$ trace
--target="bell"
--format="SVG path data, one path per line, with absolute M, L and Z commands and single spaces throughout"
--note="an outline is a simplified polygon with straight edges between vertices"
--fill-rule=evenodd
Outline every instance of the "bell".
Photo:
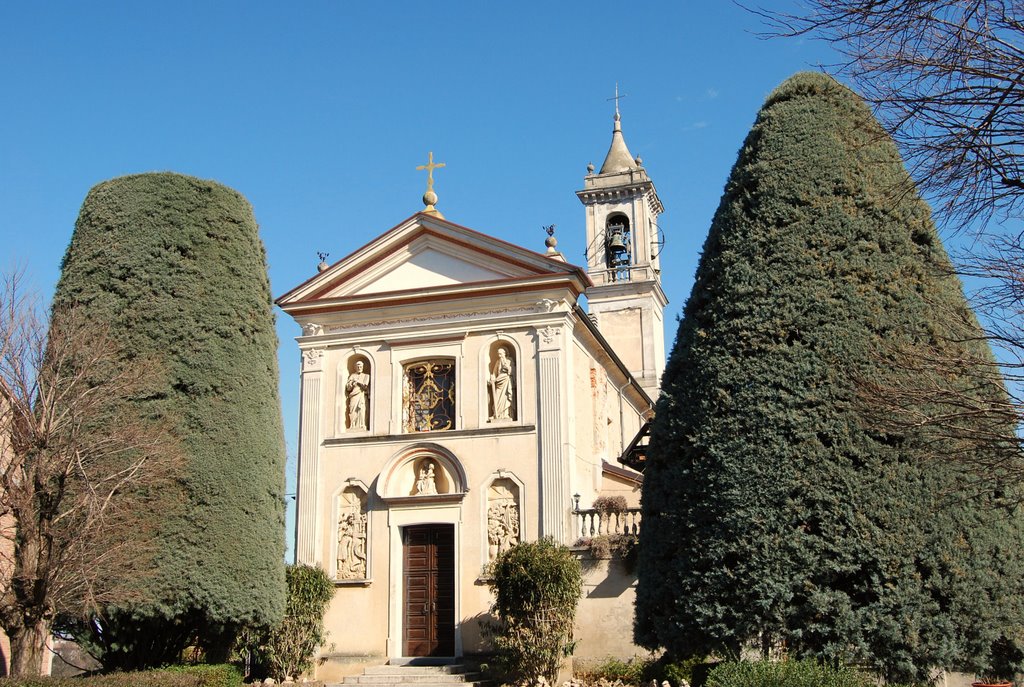
M 608 248 L 609 252 L 623 252 L 627 250 L 623 240 L 622 232 L 616 231 L 610 237 L 608 243 Z

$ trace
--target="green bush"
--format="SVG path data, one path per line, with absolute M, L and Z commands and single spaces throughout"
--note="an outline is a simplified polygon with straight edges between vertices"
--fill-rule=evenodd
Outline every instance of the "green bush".
M 269 676 L 281 681 L 287 676 L 296 677 L 312 667 L 314 654 L 326 637 L 323 621 L 326 608 L 334 593 L 333 583 L 322 568 L 304 565 L 294 565 L 287 568 L 286 573 L 288 594 L 286 614 L 281 623 L 272 629 L 248 629 L 243 631 L 240 637 L 240 652 L 249 655 L 257 677 Z
M 705 684 L 705 679 L 707 675 L 707 667 L 713 664 L 706 664 L 706 656 L 696 656 L 684 659 L 675 659 L 665 655 L 659 661 L 652 665 L 645 677 L 645 681 L 656 680 L 660 683 L 666 680 L 674 687 L 678 687 L 685 683 L 698 687 Z
M 874 687 L 877 683 L 871 676 L 850 667 L 841 666 L 837 668 L 824 665 L 812 659 L 805 660 L 741 662 L 726 662 L 713 669 L 707 679 L 707 687 Z
M 705 664 L 706 659 L 703 655 L 684 659 L 676 659 L 663 654 L 659 659 L 635 657 L 624 660 L 618 658 L 610 657 L 600 662 L 576 667 L 573 675 L 576 679 L 585 683 L 597 683 L 601 681 L 614 682 L 618 681 L 626 685 L 647 685 L 654 680 L 658 685 L 667 680 L 673 687 L 680 687 L 683 683 L 692 685 L 703 684 L 696 668 Z
M 574 647 L 572 636 L 576 609 L 582 587 L 582 576 L 579 562 L 568 548 L 547 538 L 517 545 L 499 555 L 492 565 L 492 578 L 488 584 L 496 599 L 491 610 L 498 621 L 487 629 L 493 641 L 498 665 L 512 679 L 533 684 L 542 676 L 554 684 L 563 657 L 571 654 Z
M 593 664 L 587 664 L 574 670 L 574 678 L 586 682 L 596 682 L 603 679 L 612 682 L 618 681 L 630 685 L 642 685 L 651 679 L 648 675 L 655 664 L 652 660 L 635 657 L 626 660 L 610 657 L 601 662 Z
M 84 677 L 66 677 L 58 678 L 44 677 L 4 678 L 0 679 L 0 687 L 241 687 L 243 681 L 241 673 L 233 666 L 222 664 L 210 665 L 180 666 L 156 670 L 133 672 L 120 672 Z

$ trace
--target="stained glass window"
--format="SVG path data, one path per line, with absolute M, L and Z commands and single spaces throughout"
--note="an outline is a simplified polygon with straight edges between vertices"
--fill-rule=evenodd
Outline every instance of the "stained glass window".
M 440 431 L 453 429 L 455 425 L 455 362 L 450 360 L 429 360 L 406 365 L 404 369 L 403 418 L 404 427 L 407 432 L 417 432 Z

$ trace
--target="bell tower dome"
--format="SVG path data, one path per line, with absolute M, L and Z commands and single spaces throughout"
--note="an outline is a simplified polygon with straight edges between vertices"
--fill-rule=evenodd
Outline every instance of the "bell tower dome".
M 599 171 L 589 164 L 583 190 L 576 192 L 586 211 L 587 271 L 594 284 L 586 292 L 590 314 L 596 317 L 598 328 L 652 399 L 657 397 L 665 359 L 664 332 L 664 309 L 668 302 L 660 283 L 659 253 L 663 241 L 658 225 L 663 206 L 640 158 L 631 156 L 621 130 L 621 119 L 617 99 L 611 145 Z

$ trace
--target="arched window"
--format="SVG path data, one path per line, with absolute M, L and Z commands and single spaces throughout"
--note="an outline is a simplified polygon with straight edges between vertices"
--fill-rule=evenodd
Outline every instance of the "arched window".
M 403 426 L 406 432 L 425 432 L 450 430 L 455 428 L 456 406 L 456 365 L 453 359 L 432 359 L 405 364 L 403 368 Z

